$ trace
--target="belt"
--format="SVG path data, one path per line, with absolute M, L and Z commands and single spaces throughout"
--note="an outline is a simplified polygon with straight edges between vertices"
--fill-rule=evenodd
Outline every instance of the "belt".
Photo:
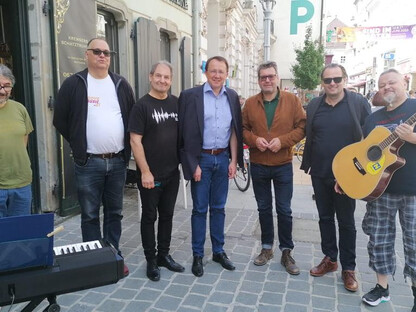
M 121 156 L 123 154 L 123 150 L 116 153 L 112 153 L 98 154 L 88 154 L 89 157 L 93 157 L 105 159 L 109 159 Z
M 220 148 L 218 149 L 202 149 L 202 152 L 205 153 L 213 155 L 217 155 L 221 153 L 227 149 L 225 148 Z

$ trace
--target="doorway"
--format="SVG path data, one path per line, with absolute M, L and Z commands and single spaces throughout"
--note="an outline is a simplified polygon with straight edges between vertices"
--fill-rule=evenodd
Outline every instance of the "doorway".
M 26 108 L 36 131 L 36 121 L 33 91 L 31 61 L 29 30 L 27 11 L 27 0 L 0 0 L 0 62 L 8 66 L 12 71 L 16 79 L 16 82 L 12 92 L 11 98 L 23 104 Z M 39 174 L 38 163 L 37 142 L 35 132 L 29 135 L 28 150 L 32 168 L 33 175 L 32 190 L 33 197 L 32 204 L 32 213 L 37 213 L 41 211 L 40 206 Z

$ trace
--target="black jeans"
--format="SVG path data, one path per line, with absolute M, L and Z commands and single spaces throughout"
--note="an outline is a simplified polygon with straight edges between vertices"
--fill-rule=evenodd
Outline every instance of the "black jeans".
M 355 206 L 355 200 L 348 197 L 349 196 L 339 194 L 334 191 L 335 182 L 333 178 L 321 178 L 312 176 L 312 183 L 314 190 L 316 203 L 319 215 L 319 225 L 321 237 L 321 245 L 322 251 L 326 256 L 330 257 L 332 261 L 336 261 L 338 257 L 338 252 L 336 231 L 335 224 L 335 213 L 337 218 L 339 231 L 339 250 L 341 266 L 343 270 L 354 270 L 356 265 L 356 231 L 354 218 Z
M 156 252 L 155 230 L 154 226 L 157 219 L 157 215 L 159 214 L 157 237 L 157 248 L 158 254 L 164 256 L 169 254 L 171 238 L 173 214 L 179 187 L 179 170 L 171 176 L 165 179 L 160 180 L 161 184 L 152 189 L 146 189 L 142 187 L 140 176 L 138 182 L 142 206 L 141 229 L 142 243 L 146 260 L 148 261 L 155 258 Z

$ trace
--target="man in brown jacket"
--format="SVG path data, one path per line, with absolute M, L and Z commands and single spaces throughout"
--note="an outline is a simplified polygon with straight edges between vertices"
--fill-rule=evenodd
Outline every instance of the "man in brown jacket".
M 289 274 L 295 275 L 299 274 L 299 269 L 291 255 L 291 251 L 294 247 L 292 236 L 292 220 L 291 201 L 293 189 L 292 147 L 304 137 L 304 132 L 306 116 L 298 97 L 288 92 L 282 91 L 278 88 L 279 80 L 276 62 L 267 62 L 260 65 L 258 69 L 258 82 L 261 89 L 260 93 L 247 99 L 243 111 L 243 131 L 244 141 L 250 148 L 251 169 L 254 193 L 257 202 L 261 229 L 261 237 L 262 249 L 260 254 L 254 261 L 254 265 L 265 265 L 273 256 L 274 232 L 271 181 L 274 187 L 278 227 L 279 248 L 282 252 L 281 263 Z

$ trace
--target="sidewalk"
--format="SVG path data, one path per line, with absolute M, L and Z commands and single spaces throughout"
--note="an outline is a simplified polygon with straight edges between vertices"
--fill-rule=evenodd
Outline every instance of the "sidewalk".
M 61 306 L 61 311 L 78 312 L 115 312 L 170 311 L 189 312 L 193 311 L 222 312 L 286 311 L 291 312 L 340 311 L 344 312 L 367 311 L 388 312 L 409 312 L 413 304 L 413 299 L 410 288 L 405 282 L 402 274 L 404 261 L 400 230 L 397 235 L 396 246 L 397 272 L 394 280 L 390 280 L 391 302 L 381 304 L 375 308 L 364 306 L 361 302 L 361 296 L 375 286 L 375 275 L 368 267 L 367 236 L 362 233 L 361 221 L 365 211 L 365 202 L 357 202 L 356 218 L 357 234 L 357 275 L 360 287 L 356 293 L 349 292 L 344 289 L 339 270 L 322 277 L 315 278 L 309 275 L 309 269 L 320 262 L 323 256 L 320 250 L 320 241 L 317 212 L 312 196 L 313 192 L 309 177 L 298 170 L 299 162 L 294 159 L 295 184 L 292 205 L 294 221 L 294 230 L 293 235 L 295 242 L 294 257 L 302 272 L 297 276 L 289 276 L 280 264 L 280 251 L 275 249 L 275 257 L 269 264 L 260 267 L 253 265 L 252 261 L 260 250 L 260 232 L 255 201 L 252 188 L 244 193 L 240 192 L 231 180 L 226 212 L 226 252 L 237 267 L 233 272 L 223 270 L 221 266 L 213 261 L 209 237 L 207 237 L 204 264 L 205 275 L 197 279 L 191 272 L 192 259 L 190 222 L 192 205 L 188 188 L 188 208 L 183 206 L 183 196 L 180 190 L 175 212 L 171 249 L 172 257 L 187 268 L 184 273 L 173 273 L 161 267 L 161 279 L 158 283 L 148 280 L 145 275 L 146 264 L 141 245 L 140 228 L 137 205 L 137 189 L 127 188 L 125 192 L 125 205 L 121 248 L 130 271 L 130 275 L 116 284 L 64 295 L 58 297 L 58 302 Z M 76 216 L 64 221 L 65 231 L 60 233 L 55 240 L 55 246 L 70 244 L 81 241 L 80 230 L 80 217 Z M 23 304 L 13 307 L 12 311 L 21 311 Z M 42 311 L 46 306 L 45 302 L 35 311 Z M 9 310 L 5 306 L 1 312 Z

